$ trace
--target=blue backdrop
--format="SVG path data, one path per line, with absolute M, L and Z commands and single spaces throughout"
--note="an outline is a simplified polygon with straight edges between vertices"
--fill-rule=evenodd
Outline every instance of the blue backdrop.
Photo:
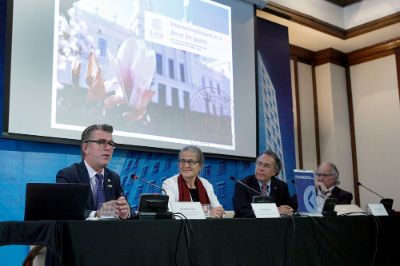
M 56 173 L 60 169 L 80 160 L 80 153 L 79 146 L 15 140 L 0 139 L 0 221 L 23 220 L 25 196 L 25 187 L 27 182 L 54 182 Z M 136 208 L 139 195 L 144 192 L 154 192 L 153 188 L 139 181 L 133 181 L 128 177 L 133 173 L 154 183 L 160 185 L 165 178 L 177 173 L 177 154 L 169 154 L 154 152 L 143 152 L 120 150 L 116 149 L 113 159 L 109 167 L 120 174 L 123 186 L 128 199 L 133 208 Z M 201 175 L 209 180 L 214 186 L 215 191 L 221 203 L 228 210 L 232 209 L 232 197 L 234 184 L 228 177 L 233 176 L 241 178 L 254 173 L 254 162 L 212 158 L 206 158 L 206 162 L 202 171 Z M 0 105 L 4 106 L 5 43 L 6 23 L 6 1 L 0 1 Z M 0 264 L 5 265 L 20 265 L 28 250 L 27 246 L 8 246 L 0 248 Z M 289 139 L 284 146 L 293 145 L 293 118 L 288 120 L 288 113 L 284 118 L 287 124 L 292 124 L 290 128 L 283 126 L 285 133 L 288 129 L 291 133 L 282 137 Z M 285 148 L 285 160 L 294 158 L 294 152 L 290 155 L 290 148 Z M 286 94 L 279 97 L 279 102 L 285 97 L 290 97 L 284 101 L 291 102 L 291 94 Z M 0 125 L 3 125 L 3 116 L 0 115 Z M 292 167 L 293 163 L 286 163 L 287 167 Z M 287 110 L 289 105 L 285 104 Z

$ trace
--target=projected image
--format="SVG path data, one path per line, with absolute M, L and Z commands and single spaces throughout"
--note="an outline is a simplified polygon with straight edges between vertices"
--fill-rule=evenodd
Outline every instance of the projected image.
M 124 0 L 115 1 L 103 0 L 85 0 L 77 1 L 59 0 L 55 18 L 59 21 L 55 33 L 52 109 L 52 128 L 79 130 L 89 124 L 106 122 L 113 124 L 117 135 L 142 139 L 147 139 L 186 144 L 194 144 L 232 150 L 235 150 L 235 140 L 233 102 L 231 11 L 229 7 L 209 0 L 144 0 L 140 1 Z

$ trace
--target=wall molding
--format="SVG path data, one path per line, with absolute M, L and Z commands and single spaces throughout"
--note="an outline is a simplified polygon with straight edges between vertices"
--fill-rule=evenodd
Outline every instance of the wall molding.
M 313 92 L 314 112 L 314 117 L 315 133 L 316 153 L 317 164 L 318 166 L 321 162 L 320 140 L 319 133 L 319 125 L 318 98 L 317 91 L 316 78 L 315 65 L 312 65 L 312 78 Z
M 314 63 L 316 66 L 321 65 L 327 63 L 332 63 L 343 67 L 347 66 L 347 55 L 344 53 L 338 50 L 331 48 L 329 48 L 316 52 L 314 56 Z
M 379 43 L 374 45 L 357 50 L 354 51 L 347 54 L 347 58 L 348 62 L 349 65 L 353 65 L 373 60 L 394 54 L 396 49 L 400 48 L 400 37 L 398 37 L 398 38 Z
M 400 11 L 369 22 L 350 28 L 346 30 L 306 14 L 273 2 L 274 1 L 270 1 L 265 8 L 261 9 L 263 11 L 280 17 L 285 19 L 308 27 L 330 35 L 344 40 L 348 39 L 373 31 L 395 24 L 400 22 Z
M 330 48 L 315 52 L 309 50 L 295 45 L 290 45 L 290 51 L 291 59 L 295 59 L 303 63 L 316 66 L 321 65 L 327 63 L 332 63 L 343 67 L 350 66 L 378 59 L 389 55 L 396 54 L 396 56 L 400 57 L 398 54 L 400 49 L 400 37 L 383 42 L 348 53 L 347 54 L 332 48 Z
M 355 203 L 360 206 L 360 199 L 358 181 L 359 183 L 358 166 L 357 149 L 355 132 L 354 115 L 354 110 L 352 90 L 351 81 L 350 68 L 351 67 L 347 66 L 345 67 L 346 83 L 347 100 L 348 104 L 349 118 L 350 139 L 351 145 L 351 152 L 353 172 L 353 183 L 354 195 Z
M 383 28 L 400 22 L 400 12 L 399 12 L 392 14 L 360 25 L 355 27 L 349 28 L 346 32 L 346 39 L 349 39 L 363 34 Z
M 295 45 L 290 45 L 290 51 L 291 59 L 295 59 L 303 63 L 316 66 L 321 65 L 327 63 L 331 63 L 339 65 L 344 67 L 348 65 L 347 55 L 342 52 L 332 48 L 330 48 L 315 52 L 309 50 Z
M 341 39 L 345 39 L 346 35 L 346 31 L 343 29 L 306 14 L 297 11 L 270 1 L 265 8 L 261 10 L 271 14 L 272 14 L 293 22 L 306 26 Z
M 290 54 L 291 58 L 303 63 L 311 65 L 314 61 L 315 52 L 312 51 L 295 45 L 290 45 L 289 50 L 290 48 Z
M 298 151 L 297 153 L 299 165 L 298 166 L 299 169 L 303 169 L 303 157 L 302 130 L 301 120 L 300 103 L 300 98 L 298 74 L 298 60 L 294 58 L 293 63 L 294 83 L 294 87 L 296 106 L 296 110 L 295 108 L 296 113 L 297 135 L 297 143 Z
M 399 101 L 400 99 L 400 47 L 396 47 L 398 48 L 395 48 L 396 65 L 397 75 L 398 87 L 399 97 Z

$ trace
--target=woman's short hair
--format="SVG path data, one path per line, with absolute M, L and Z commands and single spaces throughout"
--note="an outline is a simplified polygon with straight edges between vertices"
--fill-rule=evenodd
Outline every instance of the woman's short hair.
M 196 147 L 198 146 L 191 145 L 190 145 L 183 147 L 180 151 L 178 156 L 178 160 L 182 159 L 181 158 L 181 154 L 184 152 L 189 151 L 195 154 L 196 158 L 199 162 L 199 165 L 203 165 L 204 163 L 204 155 L 200 148 Z

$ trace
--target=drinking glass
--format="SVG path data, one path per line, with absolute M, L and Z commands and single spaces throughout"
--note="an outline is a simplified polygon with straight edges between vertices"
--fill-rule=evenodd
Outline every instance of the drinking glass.
M 210 217 L 210 205 L 208 204 L 202 204 L 202 207 L 205 217 L 208 218 Z

